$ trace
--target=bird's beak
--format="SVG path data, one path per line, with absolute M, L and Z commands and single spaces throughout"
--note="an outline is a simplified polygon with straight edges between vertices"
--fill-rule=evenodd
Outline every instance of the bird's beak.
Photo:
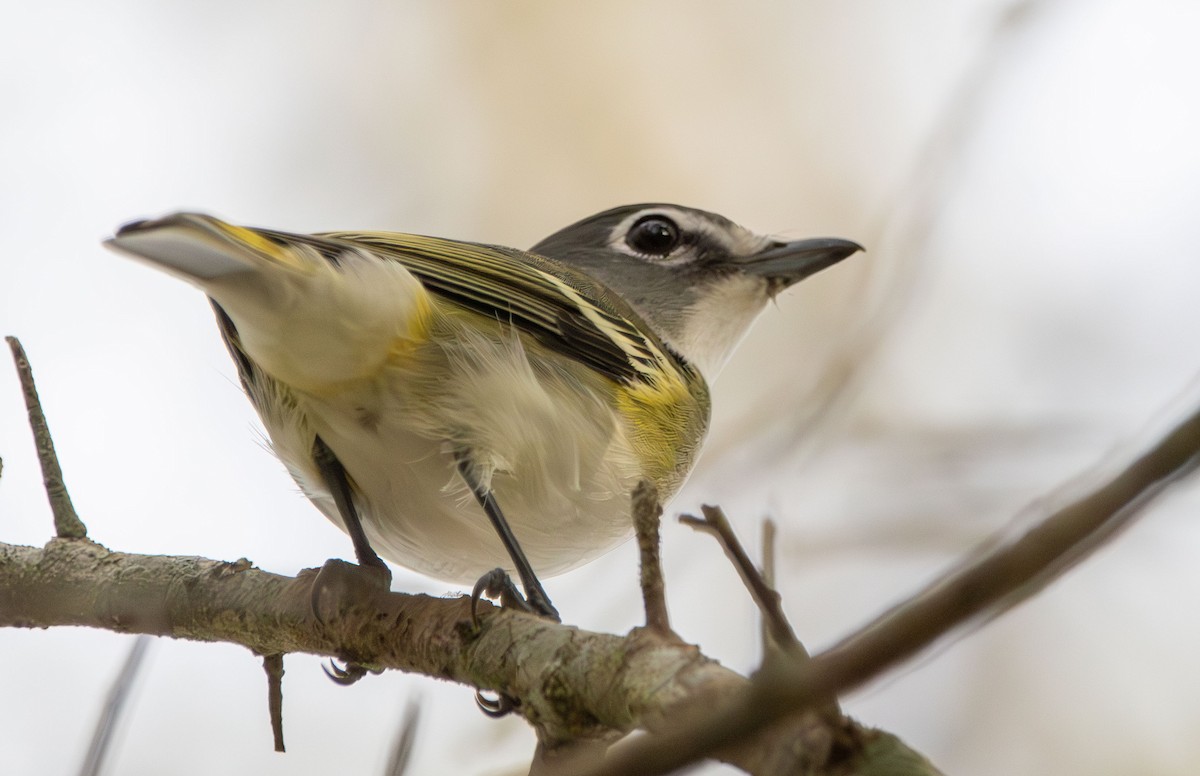
M 779 291 L 864 249 L 856 242 L 835 238 L 814 238 L 783 243 L 776 243 L 757 253 L 740 259 L 739 267 L 744 273 L 766 278 L 773 287 L 772 291 Z

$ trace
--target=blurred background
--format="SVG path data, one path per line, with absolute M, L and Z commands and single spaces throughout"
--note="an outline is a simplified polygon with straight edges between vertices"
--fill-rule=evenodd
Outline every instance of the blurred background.
M 667 517 L 718 501 L 753 548 L 767 514 L 780 522 L 779 585 L 801 639 L 818 651 L 934 576 L 995 530 L 1017 530 L 1127 458 L 1197 400 L 1200 210 L 1200 5 L 1184 0 L 677 2 L 156 2 L 51 0 L 0 5 L 0 333 L 20 336 L 31 358 L 73 498 L 94 539 L 120 551 L 240 558 L 285 575 L 351 552 L 348 540 L 317 514 L 266 450 L 202 296 L 188 286 L 104 251 L 98 243 L 123 221 L 184 208 L 288 230 L 383 228 L 524 246 L 587 214 L 626 202 L 669 201 L 718 211 L 760 232 L 857 239 L 869 252 L 802 284 L 768 309 L 716 386 L 716 416 L 705 458 Z M 1163 499 L 1141 523 L 1033 601 L 850 696 L 845 707 L 860 720 L 898 734 L 949 773 L 1193 774 L 1200 759 L 1199 487 L 1192 482 Z M 424 704 L 412 773 L 519 774 L 534 746 L 522 720 L 490 721 L 474 711 L 471 690 L 392 672 L 344 690 L 325 679 L 316 657 L 288 656 L 283 695 L 288 754 L 272 753 L 263 670 L 256 656 L 229 645 L 153 642 L 111 751 L 107 774 L 381 773 L 408 699 Z M 0 631 L 0 758 L 11 775 L 77 772 L 106 692 L 133 638 L 88 630 Z M 675 628 L 731 668 L 750 671 L 759 659 L 756 613 L 714 542 L 668 521 L 663 541 Z M 0 363 L 0 540 L 41 546 L 53 530 L 15 376 Z M 634 546 L 546 584 L 568 623 L 622 633 L 641 620 Z M 397 568 L 395 588 L 439 594 L 460 592 Z

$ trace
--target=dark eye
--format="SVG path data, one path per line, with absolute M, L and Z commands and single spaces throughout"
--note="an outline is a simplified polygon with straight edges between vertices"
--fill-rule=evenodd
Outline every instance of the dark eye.
M 680 244 L 680 229 L 673 220 L 661 215 L 648 215 L 635 222 L 628 232 L 625 239 L 628 246 L 638 253 L 649 256 L 664 257 Z

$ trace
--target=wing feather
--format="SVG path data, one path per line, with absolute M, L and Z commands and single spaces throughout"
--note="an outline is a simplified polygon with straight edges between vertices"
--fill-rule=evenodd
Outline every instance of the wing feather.
M 263 236 L 282 244 L 306 244 L 335 265 L 345 249 L 359 249 L 400 263 L 415 275 L 431 293 L 482 315 L 516 325 L 550 349 L 585 364 L 609 378 L 626 383 L 654 383 L 666 375 L 680 377 L 692 368 L 653 334 L 635 312 L 606 289 L 570 267 L 541 256 L 509 248 L 398 233 L 374 232 L 332 232 L 308 236 L 257 229 Z

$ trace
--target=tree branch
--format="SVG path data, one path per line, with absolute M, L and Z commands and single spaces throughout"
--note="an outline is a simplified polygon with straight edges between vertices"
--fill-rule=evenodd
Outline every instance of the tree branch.
M 282 680 L 285 673 L 282 654 L 271 654 L 263 656 L 263 667 L 268 679 L 268 711 L 272 729 L 274 750 L 281 753 L 286 751 L 284 739 L 282 716 Z
M 468 597 L 445 599 L 380 591 L 350 565 L 335 560 L 326 566 L 319 614 L 312 608 L 315 569 L 291 578 L 257 570 L 246 559 L 230 563 L 194 557 L 141 555 L 114 552 L 88 540 L 53 539 L 42 549 L 0 543 L 0 626 L 37 627 L 75 625 L 196 640 L 237 643 L 260 654 L 307 653 L 428 675 L 512 695 L 547 748 L 582 739 L 613 741 L 634 727 L 665 731 L 748 686 L 748 680 L 703 656 L 695 646 L 666 641 L 638 630 L 625 637 L 583 631 L 519 612 L 500 610 L 481 602 L 481 630 L 471 632 Z M 844 720 L 827 721 L 807 715 L 722 750 L 716 756 L 754 773 L 769 758 L 789 757 L 820 765 L 823 758 L 855 759 L 887 737 Z M 821 742 L 824 749 L 806 749 L 808 742 Z
M 640 580 L 646 616 L 646 628 L 665 638 L 678 638 L 671 630 L 665 596 L 665 584 L 660 555 L 660 523 L 662 508 L 658 498 L 657 489 L 650 480 L 641 480 L 632 495 L 632 518 L 639 548 L 640 566 Z
M 43 476 L 44 486 L 51 506 L 57 536 L 68 538 L 82 538 L 87 536 L 86 527 L 78 516 L 67 490 L 46 419 L 41 406 L 29 361 L 19 339 L 7 335 L 6 340 L 12 353 L 22 390 Z
M 796 635 L 782 608 L 781 595 L 769 585 L 764 575 L 753 564 L 721 508 L 709 505 L 701 505 L 702 519 L 691 515 L 680 515 L 680 522 L 696 530 L 710 534 L 717 540 L 730 562 L 738 572 L 746 589 L 760 611 L 764 625 L 764 655 L 771 656 L 773 649 L 803 659 L 808 659 L 808 653 Z
M 1194 470 L 1200 461 L 1200 410 L 1196 411 L 1117 475 L 1091 493 L 1052 514 L 1018 538 L 976 555 L 828 650 L 807 661 L 774 661 L 766 663 L 749 684 L 685 730 L 639 739 L 588 775 L 653 776 L 670 772 L 770 726 L 785 715 L 829 701 L 907 659 L 972 619 L 995 616 L 1040 590 L 1132 522 L 1158 493 Z

